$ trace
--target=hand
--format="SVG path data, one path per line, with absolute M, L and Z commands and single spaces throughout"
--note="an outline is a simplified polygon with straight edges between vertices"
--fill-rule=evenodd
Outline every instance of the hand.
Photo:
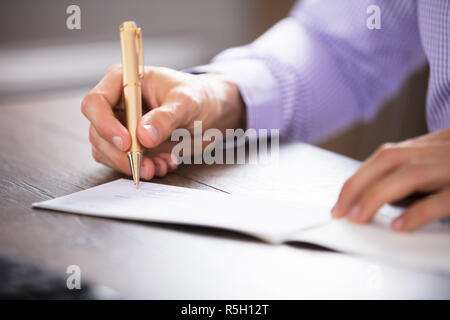
M 137 134 L 142 146 L 146 148 L 141 166 L 141 178 L 148 180 L 155 176 L 164 176 L 168 172 L 176 169 L 178 163 L 171 156 L 171 149 L 174 144 L 167 141 L 170 137 L 173 130 L 181 127 L 193 131 L 193 120 L 202 120 L 202 130 L 210 128 L 218 128 L 224 132 L 228 128 L 234 129 L 239 127 L 243 121 L 245 112 L 243 103 L 237 86 L 225 77 L 217 74 L 208 74 L 194 75 L 160 67 L 146 67 L 144 76 L 142 80 L 143 116 L 138 125 Z M 95 160 L 123 173 L 131 175 L 127 154 L 131 141 L 129 133 L 125 126 L 125 114 L 122 98 L 122 69 L 120 65 L 111 66 L 104 77 L 84 98 L 81 107 L 83 113 L 91 123 L 89 131 L 89 138 L 92 145 L 92 154 Z
M 350 178 L 346 181 L 340 193 L 338 201 L 331 211 L 334 217 L 346 217 L 351 221 L 357 223 L 367 223 L 382 205 L 399 200 L 416 192 L 432 194 L 410 206 L 402 215 L 393 221 L 392 228 L 396 231 L 408 231 L 416 229 L 433 220 L 450 216 L 450 128 L 396 144 L 387 144 L 383 146 L 364 162 L 360 169 Z

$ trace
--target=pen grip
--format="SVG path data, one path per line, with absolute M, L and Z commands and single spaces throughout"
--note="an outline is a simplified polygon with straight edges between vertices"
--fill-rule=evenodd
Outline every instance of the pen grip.
M 128 128 L 131 138 L 131 145 L 128 151 L 131 152 L 142 152 L 142 148 L 137 137 L 137 126 L 140 119 L 142 115 L 142 109 L 141 88 L 139 84 L 129 83 L 131 84 L 126 85 L 123 90 L 126 115 L 127 128 Z

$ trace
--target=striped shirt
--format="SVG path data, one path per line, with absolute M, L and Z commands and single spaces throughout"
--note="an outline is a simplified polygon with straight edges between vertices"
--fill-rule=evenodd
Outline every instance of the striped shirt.
M 314 141 L 320 140 L 348 127 L 357 121 L 371 119 L 377 112 L 383 100 L 393 95 L 412 72 L 426 63 L 431 67 L 426 107 L 427 123 L 431 132 L 450 126 L 450 0 L 306 0 L 295 5 L 289 15 L 253 42 L 245 46 L 228 49 L 216 56 L 210 64 L 194 68 L 193 72 L 216 72 L 226 74 L 237 83 L 246 106 L 248 128 L 260 129 L 279 129 L 281 135 L 287 138 Z M 376 4 L 380 10 L 380 29 L 371 29 L 366 24 L 372 13 L 367 8 Z

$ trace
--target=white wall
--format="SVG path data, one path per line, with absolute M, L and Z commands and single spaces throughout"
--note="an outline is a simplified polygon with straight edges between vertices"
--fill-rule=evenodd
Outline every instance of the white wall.
M 61 1 L 49 0 L 31 1 L 0 1 L 0 99 L 23 94 L 82 86 L 89 86 L 97 82 L 108 66 L 114 63 L 120 63 L 120 52 L 118 27 L 121 22 L 127 20 L 135 20 L 143 31 L 146 64 L 167 66 L 179 69 L 208 62 L 211 57 L 225 48 L 246 43 L 251 40 L 255 32 L 258 9 L 258 0 L 129 0 L 125 1 L 111 0 L 101 0 Z M 81 9 L 81 30 L 67 30 L 66 25 L 66 7 L 71 4 L 78 4 Z

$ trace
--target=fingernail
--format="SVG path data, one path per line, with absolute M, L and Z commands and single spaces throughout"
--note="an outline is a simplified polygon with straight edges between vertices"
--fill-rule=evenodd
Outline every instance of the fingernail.
M 358 205 L 355 205 L 350 211 L 348 215 L 348 217 L 350 220 L 354 220 L 357 219 L 360 213 L 360 211 Z
M 147 167 L 145 165 L 141 165 L 140 172 L 140 177 L 143 179 L 147 179 Z
M 395 230 L 402 230 L 404 226 L 404 219 L 400 217 L 398 218 L 393 222 L 392 227 Z
M 144 129 L 148 132 L 152 139 L 154 143 L 158 143 L 159 140 L 159 136 L 158 132 L 154 126 L 149 124 L 145 124 L 144 127 Z
M 123 146 L 123 142 L 121 137 L 119 136 L 114 136 L 112 139 L 113 144 L 120 150 L 122 150 Z

